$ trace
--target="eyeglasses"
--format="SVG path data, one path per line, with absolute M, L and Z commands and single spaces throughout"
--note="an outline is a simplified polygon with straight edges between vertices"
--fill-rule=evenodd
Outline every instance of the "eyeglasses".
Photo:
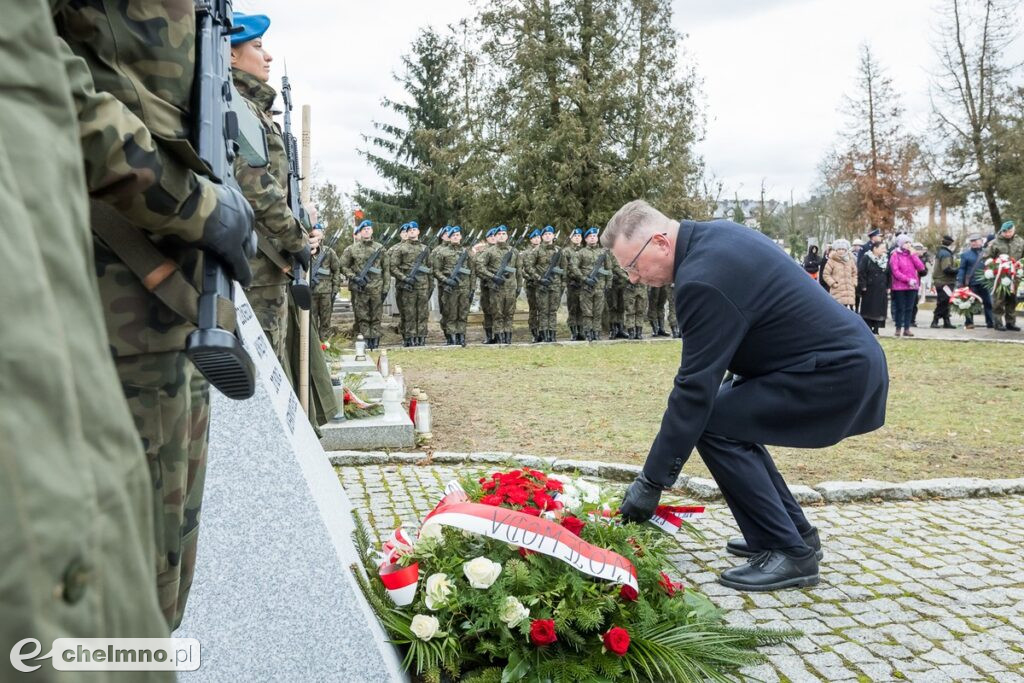
M 625 270 L 630 271 L 635 271 L 636 267 L 636 263 L 640 256 L 649 244 L 655 235 L 658 234 L 665 236 L 668 234 L 664 232 L 662 233 L 657 233 L 653 234 L 648 238 L 632 260 L 624 267 Z

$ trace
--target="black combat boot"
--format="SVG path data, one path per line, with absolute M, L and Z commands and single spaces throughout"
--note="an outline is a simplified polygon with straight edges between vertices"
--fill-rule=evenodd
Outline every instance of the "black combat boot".
M 412 337 L 404 337 L 403 340 L 403 346 L 405 347 L 409 347 L 413 346 L 413 342 Z
M 419 342 L 418 345 L 421 346 L 425 346 L 426 341 L 426 337 L 425 336 L 422 336 L 418 337 Z
M 453 336 L 450 334 L 445 334 L 446 345 L 454 345 L 455 342 Z
M 461 333 L 457 336 L 459 337 L 459 342 L 460 346 L 465 347 L 467 346 L 466 336 L 465 333 Z
M 643 335 L 643 330 L 642 326 L 637 326 L 635 329 L 636 334 L 635 338 L 638 340 L 642 340 L 644 338 Z
M 379 348 L 380 337 L 378 335 L 377 337 L 373 337 L 373 348 L 375 349 Z
M 614 338 L 619 339 L 626 339 L 630 338 L 626 331 L 625 326 L 621 323 L 616 323 L 617 328 L 617 332 L 614 337 Z M 610 334 L 609 339 L 613 338 L 611 335 Z
M 631 326 L 631 327 L 627 328 L 628 332 L 627 337 L 629 340 L 633 340 L 637 338 L 636 337 L 635 328 Z
M 946 315 L 943 319 L 943 323 L 942 327 L 945 329 L 954 329 L 957 327 L 952 324 L 949 315 Z
M 496 338 L 492 331 L 492 328 L 485 328 L 485 339 L 484 344 L 493 344 L 497 343 Z
M 654 336 L 661 337 L 669 337 L 669 333 L 665 331 L 664 327 L 663 327 L 659 325 L 659 327 L 657 331 L 654 335 Z
M 556 340 L 556 330 L 552 329 L 548 329 L 550 330 L 547 330 L 547 341 L 550 342 L 555 342 Z
M 677 325 L 672 325 L 671 328 L 671 333 L 673 338 L 680 338 L 681 334 L 679 329 Z

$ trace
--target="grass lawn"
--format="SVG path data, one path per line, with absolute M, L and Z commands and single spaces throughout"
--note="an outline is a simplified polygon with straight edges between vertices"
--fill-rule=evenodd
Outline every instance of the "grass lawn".
M 538 455 L 642 464 L 659 425 L 681 352 L 677 342 L 559 346 L 474 347 L 452 350 L 389 351 L 393 364 L 401 364 L 410 384 L 428 392 L 433 408 L 433 449 L 459 451 L 508 451 Z M 823 480 L 873 478 L 893 481 L 953 476 L 1024 477 L 1024 366 L 1020 346 L 989 343 L 882 339 L 892 376 L 886 425 L 878 431 L 847 440 L 831 448 L 810 450 L 778 448 L 771 450 L 782 472 L 791 483 L 813 484 Z M 683 469 L 694 476 L 709 476 L 696 451 Z

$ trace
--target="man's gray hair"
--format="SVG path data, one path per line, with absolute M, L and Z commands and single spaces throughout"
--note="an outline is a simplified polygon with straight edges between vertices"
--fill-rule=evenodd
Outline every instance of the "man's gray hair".
M 626 204 L 617 211 L 608 223 L 601 237 L 601 243 L 604 248 L 611 249 L 620 237 L 626 240 L 630 240 L 638 228 L 644 225 L 650 225 L 656 228 L 666 224 L 671 224 L 675 222 L 643 200 L 635 200 Z

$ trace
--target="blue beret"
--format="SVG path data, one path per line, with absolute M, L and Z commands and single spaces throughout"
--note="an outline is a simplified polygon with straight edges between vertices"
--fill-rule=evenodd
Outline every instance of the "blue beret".
M 999 231 L 1000 233 L 1005 232 L 1011 230 L 1015 228 L 1015 221 L 1009 220 L 1004 222 L 1001 226 Z
M 442 227 L 438 232 L 438 237 L 441 237 L 446 235 L 449 234 L 451 226 L 447 226 Z
M 549 233 L 554 234 L 556 231 L 554 227 L 550 225 L 548 225 L 542 230 L 542 234 L 547 234 Z
M 403 233 L 407 231 L 410 227 L 410 223 L 405 223 L 400 226 L 400 232 Z
M 461 227 L 459 226 L 450 226 L 447 230 L 448 234 L 451 235 L 458 234 L 456 233 L 461 234 Z
M 407 225 L 409 229 L 419 229 L 419 224 L 415 221 L 410 221 Z
M 591 227 L 584 232 L 584 237 L 594 234 L 596 235 L 599 234 L 599 228 L 595 227 Z
M 507 227 L 504 225 L 499 225 L 494 229 L 496 234 L 502 232 L 508 233 L 507 232 Z
M 232 21 L 233 25 L 236 29 L 241 28 L 239 32 L 231 34 L 230 43 L 234 46 L 262 37 L 268 29 L 270 25 L 270 19 L 265 15 L 250 15 L 239 12 L 234 12 Z
M 358 224 L 354 229 L 354 234 L 358 234 L 362 230 L 366 228 L 372 228 L 373 224 L 371 220 L 367 219 Z
M 497 228 L 491 228 L 486 232 L 485 237 L 485 238 L 489 238 L 494 236 L 497 231 Z
M 540 229 L 535 229 L 529 234 L 529 239 L 533 239 L 541 236 L 541 232 Z
M 574 235 L 582 235 L 583 233 L 582 229 L 578 227 L 572 230 L 571 234 Z

